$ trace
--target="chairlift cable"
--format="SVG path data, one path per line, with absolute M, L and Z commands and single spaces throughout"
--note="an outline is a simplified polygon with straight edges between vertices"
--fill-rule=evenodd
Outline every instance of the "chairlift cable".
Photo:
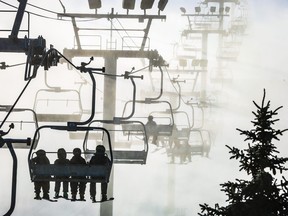
M 25 12 L 30 13 L 30 14 L 44 18 L 55 20 L 59 20 L 58 19 L 46 16 L 35 13 L 25 10 Z M 5 4 L 16 9 L 18 9 L 18 7 L 12 5 L 1 0 L 0 0 L 0 4 L 1 3 Z
M 110 20 L 111 24 L 118 34 L 123 41 L 123 38 L 119 31 L 117 30 L 116 29 L 115 25 L 114 25 L 112 20 Z M 129 44 L 124 43 L 129 47 L 130 48 L 128 45 Z
M 131 50 L 131 47 L 124 41 L 123 41 L 123 37 L 117 29 L 118 36 L 119 35 L 123 42 L 127 45 L 127 48 L 128 46 Z M 111 22 L 111 23 L 114 29 L 116 30 L 116 28 L 112 21 Z
M 28 3 L 26 4 L 32 7 L 34 7 L 41 10 L 52 13 L 57 15 L 57 12 L 56 12 L 43 8 L 30 3 Z
M 0 2 L 7 5 L 16 9 L 19 9 L 17 7 L 5 2 L 1 0 L 0 1 Z
M 124 27 L 118 18 L 116 18 L 116 19 L 120 25 L 121 27 L 129 38 L 133 43 L 137 48 L 137 44 L 135 42 L 128 33 L 125 29 Z
M 19 100 L 20 100 L 21 97 L 27 88 L 33 78 L 30 78 L 19 95 L 17 99 L 16 99 L 14 103 L 11 107 L 9 111 L 3 120 L 0 126 L 1 129 L 2 127 L 11 113 L 14 108 Z
M 54 20 L 58 20 L 59 22 L 59 19 L 57 18 L 50 17 L 42 15 L 32 12 L 25 10 L 25 12 L 29 13 L 29 14 L 44 18 Z M 16 9 L 17 9 L 19 8 L 15 6 L 1 0 L 0 0 L 0 4 L 1 3 L 5 4 Z M 61 18 L 61 21 L 71 21 L 69 20 L 62 20 Z
M 28 3 L 26 4 L 32 7 L 34 7 L 41 10 L 52 13 L 57 15 L 60 14 L 54 11 L 43 8 L 30 3 Z M 99 19 L 90 19 L 88 20 L 81 20 L 81 22 L 83 22 L 97 20 Z M 61 5 L 64 9 L 65 10 L 65 8 L 62 2 L 60 1 L 62 0 L 59 0 L 59 1 Z M 71 20 L 67 20 L 59 19 L 57 18 L 56 20 L 70 21 Z M 56 18 L 52 18 L 50 19 L 54 19 Z M 63 12 L 65 13 L 65 11 Z
M 150 67 L 149 65 L 147 66 L 146 66 L 142 68 L 132 72 L 129 73 L 132 74 L 133 74 L 141 71 L 146 69 Z

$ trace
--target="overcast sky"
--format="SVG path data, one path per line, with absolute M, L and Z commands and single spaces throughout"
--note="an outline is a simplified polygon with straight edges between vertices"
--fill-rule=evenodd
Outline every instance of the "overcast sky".
M 250 122 L 252 118 L 251 111 L 255 109 L 251 100 L 261 102 L 264 87 L 267 91 L 267 99 L 271 100 L 272 109 L 282 105 L 283 109 L 278 113 L 281 120 L 277 126 L 283 129 L 288 127 L 288 106 L 287 97 L 288 73 L 287 69 L 288 41 L 288 4 L 286 0 L 250 0 L 249 5 L 248 32 L 243 38 L 238 61 L 231 66 L 233 77 L 233 83 L 222 88 L 227 102 L 227 107 L 217 113 L 216 121 L 217 134 L 211 150 L 210 158 L 194 157 L 192 163 L 182 166 L 178 164 L 172 167 L 168 163 L 168 159 L 163 149 L 155 153 L 151 152 L 146 166 L 132 165 L 117 165 L 115 169 L 114 190 L 114 215 L 123 216 L 145 215 L 146 216 L 171 215 L 175 216 L 196 215 L 199 210 L 198 204 L 206 202 L 212 205 L 217 202 L 225 203 L 225 197 L 220 190 L 219 184 L 243 175 L 238 173 L 238 162 L 230 162 L 225 145 L 243 146 L 244 137 L 240 137 L 235 128 L 247 129 L 251 128 Z M 17 151 L 19 162 L 17 204 L 14 215 L 18 216 L 23 215 L 89 215 L 93 214 L 98 215 L 99 207 L 90 203 L 88 189 L 87 191 L 87 203 L 72 203 L 62 200 L 57 203 L 41 202 L 34 201 L 33 186 L 28 175 L 26 151 Z M 154 20 L 151 29 L 151 49 L 157 49 L 168 60 L 171 56 L 171 45 L 179 41 L 180 30 L 187 25 L 186 19 L 181 16 L 180 7 L 185 7 L 187 12 L 192 12 L 196 1 L 180 0 L 169 1 L 163 14 L 167 15 L 167 21 Z M 41 35 L 46 39 L 47 45 L 52 44 L 58 49 L 73 48 L 73 31 L 71 22 L 52 20 L 31 15 L 31 37 L 35 38 Z M 0 104 L 12 104 L 24 85 L 24 67 L 15 67 L 15 69 L 0 70 L 1 91 L 5 93 L 0 95 Z M 0 168 L 2 172 L 0 176 L 1 187 L 0 192 L 0 214 L 4 213 L 9 207 L 10 181 L 12 163 L 8 151 L 0 148 Z M 67 12 L 92 12 L 88 7 L 88 1 L 72 0 L 62 0 Z M 64 12 L 58 0 L 32 0 L 28 3 L 57 12 Z M 10 54 L 0 53 L 0 62 L 5 61 L 10 65 L 25 62 L 26 58 L 25 54 Z M 127 13 L 121 8 L 122 0 L 114 0 L 109 2 L 102 1 L 103 6 L 97 13 L 109 13 L 112 6 L 118 13 Z M 13 20 L 13 16 L 6 20 L 0 12 L 0 28 L 8 29 Z M 287 156 L 287 135 L 282 137 L 279 146 L 282 155 Z M 55 14 L 42 11 L 30 6 L 26 6 L 28 11 L 56 18 Z M 19 103 L 33 107 L 34 96 L 26 93 L 24 101 Z M 5 10 L 13 8 L 6 5 L 1 0 L 0 9 Z M 42 80 L 36 79 L 32 86 L 35 90 Z M 129 70 L 135 62 L 127 62 L 125 70 Z M 18 1 L 12 0 L 8 3 L 17 6 Z M 150 14 L 157 13 L 156 9 L 146 12 Z M 136 7 L 139 8 L 140 1 L 136 1 Z M 141 12 L 137 10 L 129 13 Z M 97 62 L 100 66 L 101 59 Z M 58 66 L 63 70 L 64 66 Z M 52 189 L 51 195 L 55 194 Z

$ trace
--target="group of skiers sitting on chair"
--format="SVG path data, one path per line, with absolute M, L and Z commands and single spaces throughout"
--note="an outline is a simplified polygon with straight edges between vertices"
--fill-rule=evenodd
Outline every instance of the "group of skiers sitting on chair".
M 78 165 L 87 165 L 86 161 L 81 155 L 81 149 L 76 147 L 73 151 L 73 156 L 70 160 L 66 158 L 67 154 L 64 148 L 59 148 L 57 154 L 59 158 L 55 160 L 54 164 L 59 165 L 65 165 L 69 164 Z M 106 165 L 111 163 L 110 159 L 106 156 L 105 151 L 105 147 L 102 145 L 98 145 L 96 148 L 96 153 L 92 157 L 88 165 Z M 85 201 L 86 182 L 84 181 L 76 182 L 78 181 L 70 181 L 71 197 L 71 201 L 76 201 L 76 196 L 79 188 L 80 201 Z M 41 200 L 40 193 L 42 187 L 43 195 L 42 199 L 50 199 L 49 195 L 50 185 L 49 181 L 34 181 L 34 189 L 36 195 L 34 199 Z M 69 180 L 68 181 L 63 181 L 63 196 L 59 195 L 61 185 L 61 181 L 55 181 L 55 199 L 62 197 L 68 200 L 68 188 Z M 36 152 L 36 156 L 30 161 L 34 164 L 51 164 L 44 150 L 41 149 Z M 96 182 L 90 182 L 90 194 L 92 202 L 96 202 Z M 101 183 L 101 191 L 102 197 L 101 201 L 107 201 L 107 188 L 108 184 L 104 182 L 105 183 Z M 69 178 L 69 176 L 55 176 L 55 179 Z M 71 176 L 71 179 L 75 178 L 79 179 L 83 178 L 84 179 L 87 177 L 75 177 Z

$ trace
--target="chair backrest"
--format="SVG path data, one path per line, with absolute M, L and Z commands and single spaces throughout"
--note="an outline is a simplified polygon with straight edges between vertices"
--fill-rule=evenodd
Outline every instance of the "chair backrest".
M 90 165 L 92 166 L 84 165 L 62 165 L 49 164 L 45 165 L 31 165 L 32 181 L 82 181 L 91 182 L 89 181 L 98 182 L 109 182 L 110 173 L 112 168 L 111 164 L 103 165 Z

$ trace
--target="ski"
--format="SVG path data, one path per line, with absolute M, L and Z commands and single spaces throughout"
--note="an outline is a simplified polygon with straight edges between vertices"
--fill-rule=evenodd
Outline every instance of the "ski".
M 58 199 L 63 199 L 68 200 L 72 202 L 80 201 L 84 202 L 82 201 L 86 201 L 86 199 L 76 199 L 68 198 L 67 196 L 67 198 L 63 196 L 57 196 L 59 197 L 55 197 L 53 198 L 57 200 Z
M 68 199 L 72 202 L 81 201 L 82 202 L 87 200 L 85 199 Z
M 50 199 L 49 197 L 49 199 L 43 198 L 41 199 L 44 200 L 52 202 L 58 202 L 58 201 L 54 199 Z
M 101 203 L 114 200 L 114 198 L 112 197 L 106 200 L 98 200 L 97 202 L 97 200 L 94 202 L 92 200 L 92 203 L 97 203 Z
M 53 199 L 48 198 L 50 199 L 44 198 L 39 198 L 41 197 L 37 198 L 34 198 L 34 200 L 44 200 L 52 202 L 57 202 L 57 200 Z
M 71 200 L 72 199 L 67 197 L 66 199 L 64 196 L 57 196 L 59 197 L 54 197 L 54 199 L 59 199 L 59 198 L 67 200 Z

